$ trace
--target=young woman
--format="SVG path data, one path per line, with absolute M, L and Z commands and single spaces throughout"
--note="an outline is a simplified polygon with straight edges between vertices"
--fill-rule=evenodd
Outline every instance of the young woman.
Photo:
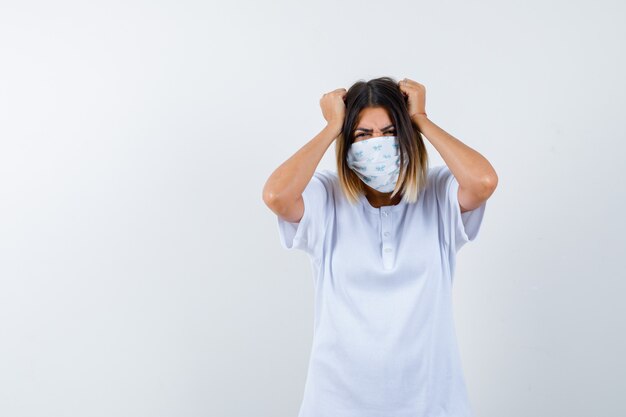
M 487 200 L 496 189 L 497 175 L 490 163 L 480 154 L 434 124 L 425 113 L 425 86 L 408 79 L 396 83 L 391 77 L 356 82 L 348 91 L 341 88 L 323 95 L 320 104 L 327 126 L 274 171 L 264 185 L 263 200 L 277 216 L 280 241 L 284 248 L 303 250 L 310 256 L 315 286 L 314 339 L 299 417 L 402 417 L 433 416 L 466 417 L 472 415 L 455 336 L 451 294 L 457 253 L 464 244 L 475 239 L 482 222 Z M 315 170 L 324 153 L 336 138 L 337 171 Z M 422 134 L 429 140 L 447 164 L 430 168 Z

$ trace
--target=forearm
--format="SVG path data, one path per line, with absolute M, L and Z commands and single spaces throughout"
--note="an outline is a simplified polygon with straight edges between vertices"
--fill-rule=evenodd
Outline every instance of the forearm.
M 460 185 L 464 188 L 474 190 L 479 193 L 493 185 L 497 180 L 496 172 L 488 160 L 479 153 L 442 129 L 424 115 L 418 115 L 412 118 L 418 126 L 423 135 L 427 138 L 439 153 Z
M 286 202 L 290 203 L 298 199 L 310 181 L 318 165 L 328 148 L 339 135 L 342 128 L 334 124 L 327 124 L 315 137 L 308 142 L 293 155 L 274 170 L 266 182 L 263 191 L 263 198 L 267 205 L 280 205 Z

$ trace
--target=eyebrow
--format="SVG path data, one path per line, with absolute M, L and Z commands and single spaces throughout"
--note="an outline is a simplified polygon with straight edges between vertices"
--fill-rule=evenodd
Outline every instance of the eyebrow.
M 358 129 L 359 130 L 366 132 L 372 132 L 373 130 L 374 129 L 357 128 L 356 130 L 355 128 L 355 133 Z M 395 126 L 392 124 L 381 129 L 381 131 L 387 130 L 388 129 Z

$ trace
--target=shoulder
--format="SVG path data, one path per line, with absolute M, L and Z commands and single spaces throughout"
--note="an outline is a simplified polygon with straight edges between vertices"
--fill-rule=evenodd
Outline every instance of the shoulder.
M 426 188 L 432 190 L 445 183 L 447 178 L 451 175 L 451 172 L 445 163 L 444 165 L 430 166 L 428 167 L 427 176 L 427 181 Z
M 326 189 L 330 191 L 336 188 L 336 186 L 338 183 L 338 176 L 337 172 L 329 169 L 320 169 L 315 171 L 312 180 L 318 181 L 322 183 Z
M 424 189 L 424 198 L 431 200 L 435 200 L 439 203 L 444 202 L 452 189 L 455 179 L 449 168 L 445 165 L 429 166 L 427 173 L 427 180 Z
M 314 174 L 320 178 L 323 178 L 327 180 L 331 180 L 333 181 L 338 179 L 338 175 L 336 171 L 328 169 L 317 169 Z
M 447 176 L 447 175 L 451 173 L 447 165 L 443 164 L 444 165 L 440 165 L 429 167 L 428 170 L 428 176 L 436 179 Z
M 315 204 L 320 205 L 333 200 L 337 188 L 337 174 L 333 171 L 326 169 L 319 169 L 314 171 L 313 175 L 309 182 L 306 186 L 302 194 L 303 199 L 306 207 L 307 204 L 311 206 Z

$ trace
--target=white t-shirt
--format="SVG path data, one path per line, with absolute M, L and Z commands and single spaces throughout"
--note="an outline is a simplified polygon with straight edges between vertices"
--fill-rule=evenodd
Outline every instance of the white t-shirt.
M 452 307 L 452 288 L 457 251 L 477 236 L 487 204 L 461 214 L 457 197 L 458 182 L 446 165 L 429 168 L 427 185 L 416 203 L 374 208 L 363 194 L 357 205 L 351 205 L 340 189 L 336 172 L 328 170 L 316 171 L 303 193 L 304 213 L 299 224 L 277 219 L 281 245 L 286 249 L 301 249 L 309 255 L 313 271 L 315 300 L 313 344 L 299 417 L 472 417 L 456 340 Z

